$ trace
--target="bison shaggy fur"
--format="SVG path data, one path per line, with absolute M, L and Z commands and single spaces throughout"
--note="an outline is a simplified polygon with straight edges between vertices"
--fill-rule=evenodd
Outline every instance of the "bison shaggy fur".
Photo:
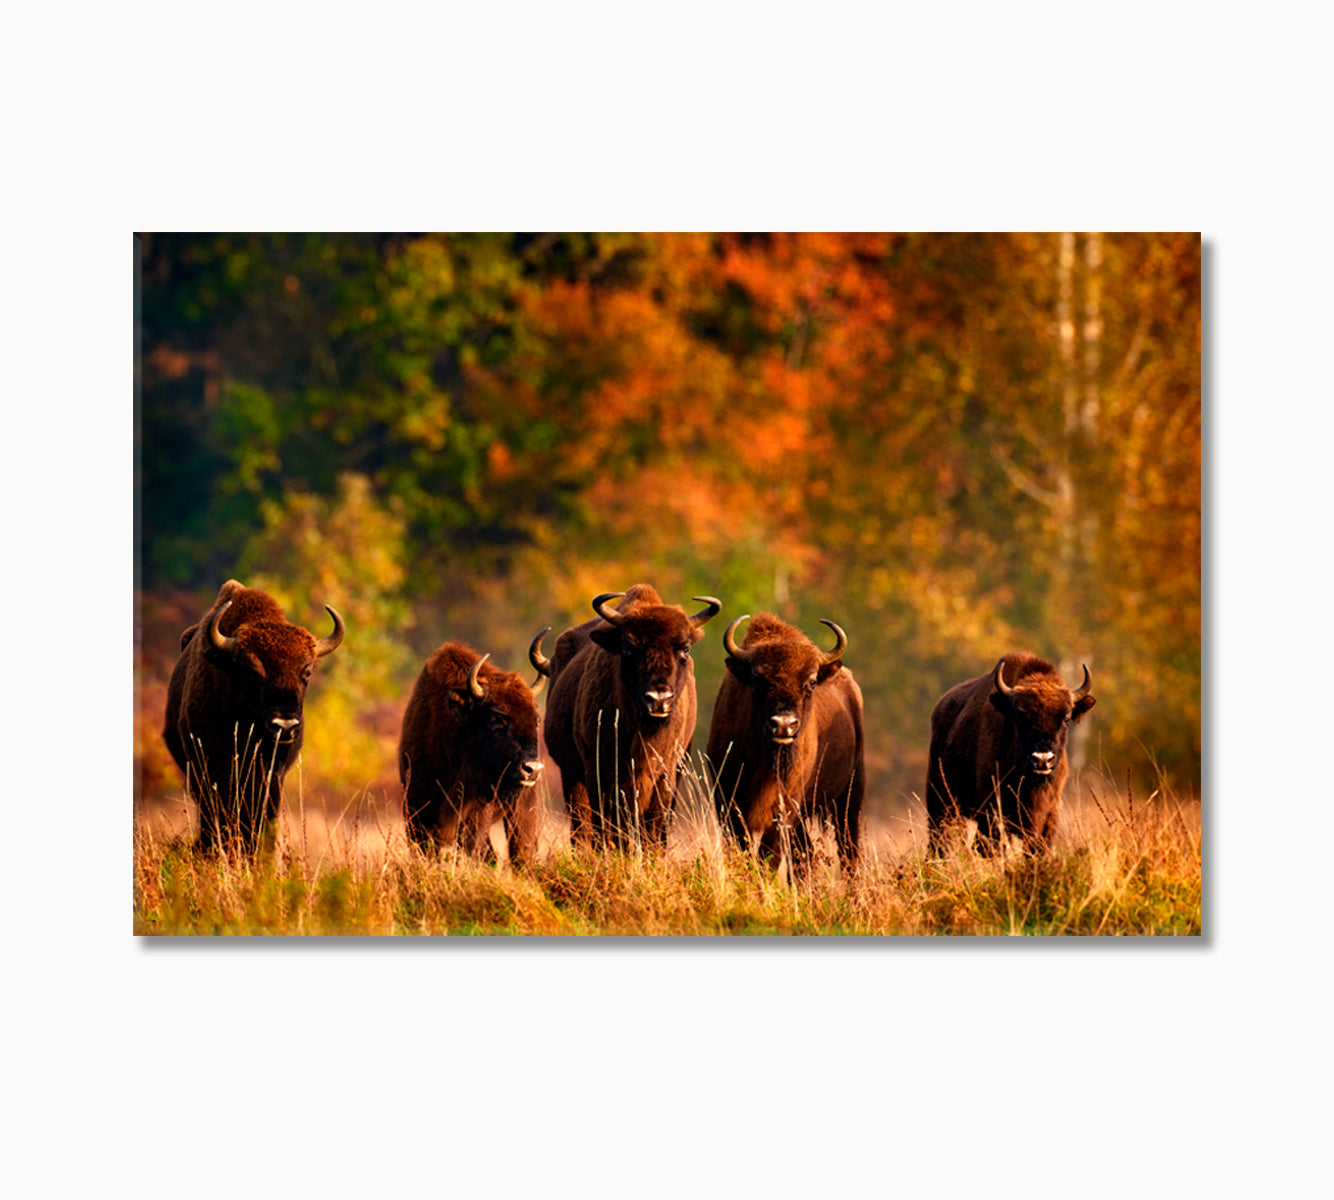
M 510 861 L 517 863 L 529 857 L 536 835 L 536 807 L 531 797 L 543 769 L 538 746 L 539 717 L 536 697 L 541 688 L 544 661 L 537 658 L 540 635 L 529 653 L 540 673 L 537 687 L 531 686 L 516 672 L 503 671 L 459 641 L 442 644 L 428 657 L 414 685 L 403 719 L 398 755 L 406 828 L 410 838 L 424 850 L 463 844 L 466 850 L 494 859 L 489 830 L 496 820 L 503 820 Z
M 614 611 L 606 606 L 617 594 L 602 594 L 592 604 L 599 617 L 561 633 L 552 656 L 552 680 L 543 727 L 548 751 L 559 768 L 574 842 L 630 846 L 637 828 L 650 847 L 663 847 L 674 807 L 680 769 L 690 750 L 697 717 L 697 699 L 691 648 L 702 635 L 702 627 L 722 606 L 711 597 L 695 597 L 709 607 L 690 617 L 680 605 L 666 605 L 654 587 L 641 583 L 627 590 Z
M 333 635 L 321 639 L 288 621 L 268 593 L 229 579 L 201 621 L 182 632 L 180 654 L 169 683 L 163 734 L 167 746 L 185 778 L 186 790 L 198 803 L 200 821 L 199 846 L 207 851 L 235 841 L 244 852 L 256 851 L 265 822 L 277 818 L 285 777 L 300 752 L 304 735 L 303 698 L 317 659 L 335 650 L 345 636 L 342 618 L 326 605 L 335 625 Z
M 926 800 L 931 846 L 939 851 L 944 828 L 952 818 L 978 822 L 983 852 L 999 850 L 1006 835 L 1018 836 L 1029 849 L 1048 848 L 1056 829 L 1068 770 L 1067 733 L 1095 704 L 1086 667 L 1083 686 L 1071 690 L 1052 663 L 1028 653 L 1009 653 L 1001 659 L 991 673 L 958 684 L 943 695 L 932 712 Z
M 739 648 L 732 639 L 741 617 L 724 634 L 726 672 L 717 696 L 705 755 L 713 775 L 720 823 L 734 834 L 743 847 L 756 848 L 762 857 L 776 865 L 785 845 L 796 873 L 809 866 L 811 842 L 807 821 L 819 816 L 832 825 L 842 868 L 849 872 L 857 867 L 864 788 L 863 697 L 858 683 L 841 661 L 847 638 L 837 626 L 825 620 L 839 638 L 834 651 L 823 652 L 799 630 L 769 612 L 754 617 Z

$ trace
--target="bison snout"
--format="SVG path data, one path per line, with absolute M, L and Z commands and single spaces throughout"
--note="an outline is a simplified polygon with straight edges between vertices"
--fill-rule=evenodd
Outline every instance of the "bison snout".
M 274 717 L 269 720 L 270 729 L 279 740 L 287 740 L 294 736 L 296 730 L 301 723 L 299 718 L 290 718 Z
M 656 690 L 651 690 L 644 693 L 648 714 L 655 717 L 666 717 L 671 714 L 675 699 L 675 692 L 669 688 Z
M 775 714 L 769 718 L 769 732 L 772 740 L 779 744 L 789 744 L 794 741 L 798 731 L 799 721 L 796 715 L 790 714 Z
M 1038 774 L 1050 774 L 1055 767 L 1056 754 L 1051 751 L 1038 751 L 1031 754 L 1030 759 L 1033 771 Z
M 540 760 L 535 759 L 523 762 L 519 766 L 519 778 L 520 786 L 527 788 L 536 785 L 544 769 L 544 763 Z

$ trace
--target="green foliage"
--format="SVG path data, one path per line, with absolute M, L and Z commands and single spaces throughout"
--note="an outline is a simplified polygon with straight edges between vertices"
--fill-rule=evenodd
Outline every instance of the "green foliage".
M 393 769 L 393 745 L 387 745 L 379 718 L 385 706 L 405 694 L 417 667 L 408 645 L 414 617 L 404 596 L 406 524 L 399 503 L 378 501 L 367 477 L 345 472 L 333 498 L 296 492 L 262 506 L 263 524 L 242 553 L 239 566 L 243 582 L 269 591 L 291 619 L 322 635 L 328 631 L 329 620 L 322 610 L 327 603 L 339 611 L 347 630 L 343 646 L 320 663 L 306 701 L 306 731 L 303 758 L 319 763 L 319 777 L 336 792 L 352 792 Z

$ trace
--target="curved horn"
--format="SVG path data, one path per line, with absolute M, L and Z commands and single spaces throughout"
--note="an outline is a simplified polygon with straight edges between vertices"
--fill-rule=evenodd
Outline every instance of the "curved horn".
M 489 653 L 476 660 L 470 672 L 468 680 L 468 686 L 471 693 L 477 700 L 483 700 L 485 696 L 485 690 L 479 678 L 482 665 L 490 658 Z
M 848 640 L 846 635 L 842 628 L 832 621 L 825 619 L 821 619 L 821 623 L 827 626 L 835 633 L 837 641 L 833 649 L 821 656 L 820 666 L 828 666 L 840 660 L 847 648 Z
M 727 654 L 738 661 L 748 661 L 753 655 L 754 651 L 741 648 L 736 643 L 734 639 L 735 630 L 744 621 L 749 620 L 749 614 L 744 614 L 731 622 L 724 632 L 723 639 L 723 645 Z
M 222 615 L 233 603 L 229 600 L 210 615 L 205 626 L 205 634 L 211 644 L 219 650 L 232 654 L 236 653 L 237 645 L 237 638 L 221 634 L 218 628 Z
M 1087 696 L 1090 690 L 1091 684 L 1091 677 L 1086 665 L 1081 664 L 1083 668 L 1084 679 L 1081 687 L 1072 694 L 1072 701 L 1078 702 Z
M 1010 686 L 1006 685 L 1004 681 L 1002 672 L 1005 661 L 1004 655 L 998 662 L 993 674 L 993 681 L 996 688 L 1002 695 L 1008 696 L 1012 695 L 1014 689 Z
M 706 604 L 707 607 L 689 618 L 692 627 L 697 628 L 706 623 L 714 617 L 721 611 L 722 605 L 718 599 L 710 596 L 694 596 L 694 600 Z
M 530 646 L 529 653 L 530 663 L 537 670 L 539 677 L 532 687 L 532 692 L 535 699 L 546 685 L 551 673 L 551 661 L 542 655 L 540 648 L 541 642 L 552 627 L 546 627 L 534 640 Z
M 316 640 L 315 657 L 319 658 L 328 655 L 338 648 L 344 639 L 345 629 L 343 620 L 338 612 L 330 606 L 326 605 L 326 610 L 332 618 L 334 623 L 334 630 L 330 636 Z
M 611 600 L 625 595 L 624 591 L 615 593 L 601 593 L 592 600 L 592 607 L 597 614 L 613 626 L 621 626 L 625 620 L 624 616 L 616 611 L 606 607 L 606 603 Z

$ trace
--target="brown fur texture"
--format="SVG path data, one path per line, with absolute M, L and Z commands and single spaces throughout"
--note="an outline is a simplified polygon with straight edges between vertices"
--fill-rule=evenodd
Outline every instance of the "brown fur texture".
M 1052 663 L 1027 653 L 1010 653 L 1000 660 L 1003 681 L 1015 691 L 1007 698 L 995 686 L 995 670 L 951 688 L 937 703 L 932 714 L 926 801 L 932 849 L 941 848 L 943 828 L 950 819 L 977 820 L 984 853 L 1000 848 L 1003 835 L 1017 835 L 1029 849 L 1047 849 L 1055 832 L 1068 771 L 1066 748 L 1068 730 L 1096 704 L 1091 694 L 1077 700 Z M 1049 774 L 1037 768 L 1048 765 Z
M 538 750 L 538 709 L 533 688 L 516 672 L 506 672 L 484 661 L 476 679 L 484 694 L 478 699 L 468 681 L 479 655 L 464 644 L 454 642 L 441 645 L 427 659 L 413 689 L 403 719 L 398 755 L 406 828 L 413 841 L 425 850 L 462 844 L 466 850 L 494 860 L 495 854 L 489 835 L 491 824 L 502 819 L 511 862 L 518 863 L 530 858 L 536 833 L 534 785 L 543 769 Z
M 544 727 L 547 749 L 559 768 L 574 842 L 630 846 L 636 828 L 650 847 L 663 847 L 675 802 L 679 771 L 690 749 L 697 718 L 696 688 L 690 649 L 703 633 L 680 605 L 667 605 L 649 584 L 635 584 L 623 595 L 615 611 L 626 619 L 619 628 L 599 617 L 562 633 L 555 646 Z M 649 695 L 670 691 L 674 698 L 667 717 L 651 715 Z
M 181 634 L 182 650 L 169 682 L 163 737 L 185 780 L 186 790 L 198 802 L 200 819 L 199 847 L 209 850 L 234 839 L 250 854 L 257 848 L 264 822 L 277 817 L 286 774 L 298 756 L 304 738 L 303 699 L 317 656 L 318 639 L 306 630 L 289 622 L 270 595 L 232 580 L 225 582 L 208 614 Z M 235 651 L 227 652 L 213 646 L 203 632 L 213 614 L 227 605 L 218 623 L 219 633 L 236 639 Z
M 706 754 L 713 775 L 720 822 L 746 848 L 756 847 L 763 858 L 776 865 L 785 844 L 797 873 L 808 867 L 811 844 L 807 820 L 818 815 L 832 824 L 843 871 L 854 871 L 858 860 L 864 788 L 863 695 L 851 672 L 838 661 L 822 664 L 823 652 L 799 630 L 768 612 L 751 619 L 740 648 L 748 654 L 744 660 L 728 656 L 712 719 Z

